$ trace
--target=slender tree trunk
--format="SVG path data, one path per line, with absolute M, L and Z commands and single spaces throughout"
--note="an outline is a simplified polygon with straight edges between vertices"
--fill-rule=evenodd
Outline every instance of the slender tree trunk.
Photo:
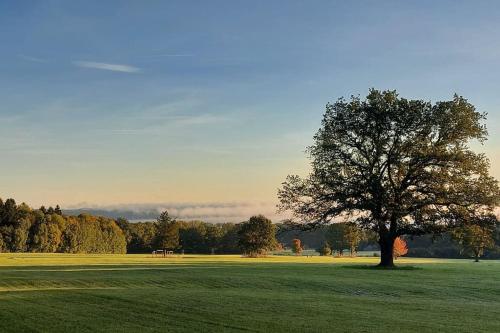
M 394 247 L 394 238 L 388 235 L 380 235 L 379 243 L 381 252 L 381 260 L 378 266 L 381 267 L 394 267 L 393 247 Z

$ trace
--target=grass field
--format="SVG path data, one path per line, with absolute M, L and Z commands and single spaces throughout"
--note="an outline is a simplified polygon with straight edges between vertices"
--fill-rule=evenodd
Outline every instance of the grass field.
M 141 255 L 0 254 L 0 332 L 90 332 L 103 331 L 126 332 L 211 332 L 232 331 L 295 332 L 500 332 L 500 261 L 484 261 L 478 264 L 464 260 L 399 259 L 401 270 L 378 270 L 365 267 L 377 263 L 377 258 L 357 258 L 294 257 L 280 256 L 258 259 L 249 259 L 236 256 L 188 256 L 163 259 Z

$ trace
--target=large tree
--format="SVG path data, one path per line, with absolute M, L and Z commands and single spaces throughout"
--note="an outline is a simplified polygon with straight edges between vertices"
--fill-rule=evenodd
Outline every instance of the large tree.
M 262 215 L 250 217 L 248 222 L 242 223 L 238 231 L 238 244 L 243 253 L 251 257 L 256 257 L 264 254 L 268 251 L 273 250 L 277 245 L 277 241 L 275 237 L 276 231 L 275 225 L 273 225 L 271 221 Z
M 349 101 L 342 98 L 332 104 L 327 104 L 321 128 L 314 137 L 314 144 L 309 148 L 312 170 L 308 177 L 289 176 L 279 191 L 280 207 L 281 211 L 291 211 L 294 220 L 314 225 L 334 222 L 347 219 L 377 232 L 381 251 L 381 266 L 393 266 L 393 245 L 396 237 L 407 234 L 416 235 L 427 233 L 436 233 L 472 220 L 466 217 L 491 208 L 498 203 L 500 193 L 497 181 L 489 175 L 489 162 L 485 155 L 473 152 L 470 148 L 471 141 L 482 143 L 487 138 L 487 131 L 483 123 L 486 114 L 479 113 L 464 97 L 456 96 L 451 100 L 433 104 L 422 100 L 409 100 L 401 97 L 394 91 L 380 91 L 372 89 L 365 100 L 353 96 Z

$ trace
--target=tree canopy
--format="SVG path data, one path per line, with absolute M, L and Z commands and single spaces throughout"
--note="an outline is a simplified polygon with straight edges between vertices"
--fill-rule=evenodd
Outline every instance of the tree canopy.
M 262 255 L 276 247 L 277 243 L 275 236 L 275 227 L 269 219 L 262 215 L 250 217 L 249 221 L 241 224 L 238 233 L 239 238 L 238 243 L 242 251 L 249 256 L 253 257 Z
M 394 91 L 381 91 L 372 89 L 364 100 L 354 96 L 347 100 L 343 98 L 332 104 L 327 104 L 321 127 L 314 137 L 314 144 L 308 148 L 312 169 L 308 177 L 288 176 L 278 193 L 281 211 L 291 211 L 294 220 L 316 225 L 347 219 L 378 233 L 382 266 L 393 266 L 393 243 L 397 236 L 442 232 L 451 227 L 471 221 L 469 217 L 492 209 L 499 201 L 500 193 L 498 182 L 489 175 L 489 162 L 485 155 L 472 151 L 469 144 L 474 141 L 481 143 L 488 137 L 484 122 L 486 115 L 478 112 L 465 98 L 455 95 L 451 100 L 434 103 L 402 98 Z
M 39 209 L 32 209 L 24 203 L 17 205 L 14 199 L 7 199 L 4 203 L 0 198 L 0 252 L 58 252 L 81 253 L 125 253 L 127 243 L 123 232 L 113 219 L 83 214 L 76 216 L 65 216 L 57 205 L 55 209 L 51 207 L 47 209 L 43 206 Z

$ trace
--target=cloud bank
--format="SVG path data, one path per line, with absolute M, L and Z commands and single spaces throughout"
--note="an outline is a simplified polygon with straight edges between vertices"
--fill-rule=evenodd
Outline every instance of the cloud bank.
M 274 222 L 278 222 L 285 217 L 276 213 L 276 203 L 264 202 L 254 202 L 250 203 L 236 202 L 218 203 L 162 203 L 140 204 L 126 204 L 103 206 L 98 206 L 85 204 L 81 204 L 64 210 L 67 213 L 76 215 L 82 212 L 88 212 L 93 214 L 106 216 L 114 218 L 123 217 L 133 221 L 150 220 L 154 220 L 162 212 L 166 210 L 173 216 L 182 220 L 200 220 L 213 223 L 226 222 L 240 222 L 248 220 L 253 215 L 263 214 Z

